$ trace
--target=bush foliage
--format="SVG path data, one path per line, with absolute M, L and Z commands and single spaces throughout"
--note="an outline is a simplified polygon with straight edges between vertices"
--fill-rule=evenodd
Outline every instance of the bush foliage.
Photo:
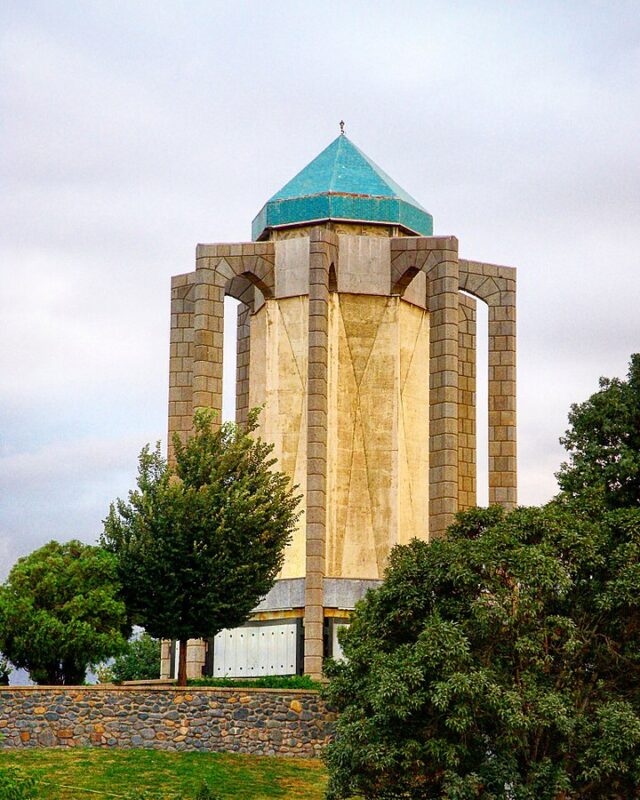
M 15 667 L 27 669 L 32 679 L 38 684 L 76 684 L 84 682 L 87 665 L 124 651 L 129 630 L 124 602 L 120 599 L 115 557 L 101 548 L 84 544 L 75 540 L 62 544 L 53 541 L 19 560 L 11 570 L 6 582 L 0 587 L 0 649 Z
M 625 800 L 640 797 L 640 355 L 633 355 L 627 381 L 601 379 L 599 392 L 570 410 L 570 427 L 563 440 L 571 457 L 558 473 L 562 494 L 543 508 L 519 508 L 509 514 L 497 507 L 460 513 L 445 539 L 427 543 L 415 540 L 392 551 L 384 583 L 358 605 L 350 627 L 339 635 L 347 662 L 327 664 L 328 698 L 340 712 L 336 739 L 327 750 L 330 798 L 450 800 Z
M 8 767 L 0 766 L 0 800 L 34 800 L 38 797 L 37 784 L 34 778 L 25 775 L 23 771 L 15 767 Z
M 188 685 L 196 686 L 229 687 L 239 687 L 281 689 L 301 689 L 318 690 L 322 688 L 324 684 L 314 680 L 309 675 L 297 675 L 293 676 L 263 676 L 250 679 L 215 678 L 189 679 Z
M 393 550 L 383 586 L 365 597 L 340 641 L 348 662 L 329 664 L 328 700 L 341 711 L 336 742 L 328 748 L 331 799 L 359 796 L 370 798 L 556 800 L 563 798 L 627 798 L 639 796 L 640 769 L 640 510 L 584 509 L 559 500 L 542 509 L 519 509 L 509 514 L 496 507 L 462 513 L 444 541 L 417 542 Z
M 118 682 L 140 680 L 151 680 L 160 678 L 160 641 L 152 637 L 145 632 L 129 641 L 127 651 L 116 658 L 111 666 L 111 670 L 114 681 Z

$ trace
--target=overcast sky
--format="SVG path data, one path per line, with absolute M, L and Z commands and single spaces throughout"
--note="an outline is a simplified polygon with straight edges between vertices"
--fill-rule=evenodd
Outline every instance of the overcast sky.
M 630 353 L 640 350 L 640 2 L 341 2 L 134 2 L 39 2 L 8 0 L 0 8 L 0 578 L 17 558 L 52 538 L 96 540 L 110 500 L 127 492 L 134 479 L 137 455 L 144 442 L 166 439 L 170 275 L 193 269 L 195 243 L 250 240 L 250 222 L 265 201 L 337 135 L 339 119 L 346 120 L 348 136 L 433 214 L 436 234 L 456 234 L 462 257 L 518 266 L 520 500 L 538 504 L 553 496 L 568 406 L 595 391 L 599 375 L 624 376 Z

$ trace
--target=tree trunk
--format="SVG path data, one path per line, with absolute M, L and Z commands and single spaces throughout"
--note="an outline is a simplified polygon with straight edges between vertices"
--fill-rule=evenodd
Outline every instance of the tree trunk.
M 64 684 L 64 675 L 60 663 L 49 664 L 39 669 L 28 669 L 31 678 L 39 685 L 49 685 L 51 686 Z
M 62 662 L 62 678 L 61 683 L 64 685 L 83 685 L 86 679 L 86 668 L 78 665 L 75 661 L 69 659 Z
M 187 686 L 187 640 L 179 640 L 179 665 L 177 681 L 178 686 Z

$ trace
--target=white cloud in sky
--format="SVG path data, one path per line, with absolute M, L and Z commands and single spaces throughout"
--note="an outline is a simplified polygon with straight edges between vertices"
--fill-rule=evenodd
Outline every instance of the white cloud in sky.
M 434 215 L 436 232 L 457 235 L 462 256 L 518 266 L 520 495 L 523 502 L 542 502 L 553 494 L 568 406 L 595 391 L 599 375 L 624 375 L 630 353 L 640 350 L 640 150 L 640 19 L 636 2 L 527 3 L 364 2 L 221 2 L 10 0 L 0 11 L 0 413 L 0 575 L 19 556 L 53 537 L 94 539 L 111 499 L 126 492 L 135 477 L 136 455 L 145 442 L 166 437 L 169 276 L 192 269 L 196 242 L 247 240 L 252 219 L 266 199 L 330 142 L 344 117 L 348 135 Z M 225 408 L 231 413 L 234 400 L 227 389 Z

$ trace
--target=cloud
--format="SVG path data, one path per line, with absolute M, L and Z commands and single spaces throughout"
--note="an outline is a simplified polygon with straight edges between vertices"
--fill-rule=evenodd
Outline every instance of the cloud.
M 556 3 L 463 5 L 329 0 L 320 9 L 301 3 L 118 3 L 34 0 L 0 9 L 0 181 L 0 315 L 4 323 L 0 355 L 1 566 L 54 536 L 96 537 L 109 500 L 130 488 L 140 445 L 166 436 L 169 276 L 193 269 L 196 242 L 247 240 L 252 218 L 268 198 L 338 134 L 337 120 L 346 119 L 348 135 L 434 214 L 436 232 L 457 234 L 463 256 L 519 267 L 519 423 L 521 499 L 539 503 L 555 492 L 553 473 L 564 456 L 557 440 L 565 429 L 568 406 L 595 391 L 599 375 L 624 375 L 629 354 L 640 349 L 637 303 L 640 294 L 639 231 L 640 21 L 635 3 L 560 5 Z M 225 415 L 233 415 L 233 344 L 226 341 Z M 233 331 L 233 303 L 226 328 Z
M 119 439 L 88 439 L 60 441 L 29 451 L 0 454 L 0 577 L 4 576 L 18 557 L 54 538 L 63 541 L 75 538 L 94 543 L 102 530 L 101 520 L 107 515 L 109 503 L 118 496 L 124 496 L 134 484 L 138 454 L 145 440 L 136 436 Z

